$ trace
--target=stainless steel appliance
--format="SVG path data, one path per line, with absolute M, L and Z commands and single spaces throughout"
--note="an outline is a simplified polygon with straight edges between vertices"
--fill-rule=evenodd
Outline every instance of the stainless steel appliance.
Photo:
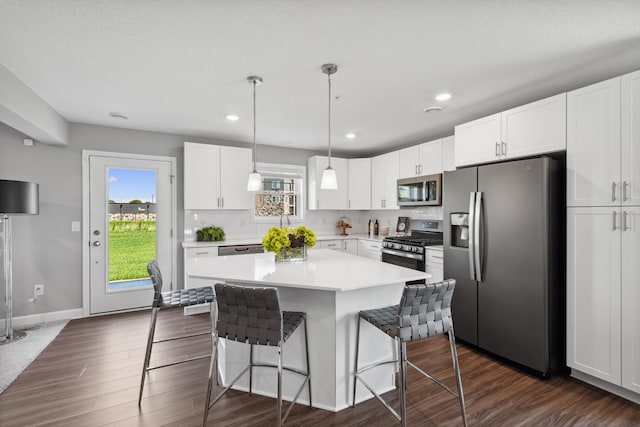
M 456 337 L 544 376 L 555 373 L 564 365 L 563 314 L 563 270 L 564 266 L 563 195 L 564 183 L 560 163 L 548 157 L 544 157 L 461 169 L 444 173 L 444 277 L 457 280 L 452 306 Z
M 442 221 L 436 220 L 412 220 L 410 235 L 390 236 L 385 238 L 382 243 L 382 261 L 385 262 L 421 271 L 426 271 L 425 252 L 424 247 L 443 244 Z
M 259 253 L 263 253 L 264 250 L 261 244 L 248 244 L 244 245 L 238 245 L 218 246 L 218 256 L 237 255 L 250 254 Z
M 442 174 L 434 174 L 417 177 L 399 179 L 397 182 L 397 199 L 399 207 L 414 206 L 433 206 L 442 204 Z

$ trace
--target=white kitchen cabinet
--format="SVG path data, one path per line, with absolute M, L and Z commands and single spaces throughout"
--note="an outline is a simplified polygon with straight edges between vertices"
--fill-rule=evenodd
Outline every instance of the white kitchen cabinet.
M 371 171 L 371 209 L 398 209 L 397 200 L 397 184 L 399 169 L 399 155 L 397 150 L 389 153 L 377 156 L 372 158 Z
M 622 266 L 621 281 L 621 299 L 622 365 L 622 387 L 640 394 L 640 311 L 638 307 L 640 300 L 640 265 L 638 261 L 640 252 L 640 206 L 631 208 L 623 208 L 622 213 L 624 217 L 622 224 L 623 229 L 621 233 L 622 240 L 621 261 Z
M 621 230 L 613 230 L 613 217 L 615 209 L 604 207 L 591 208 L 567 208 L 567 366 L 614 384 L 621 384 L 621 324 L 620 320 L 621 298 L 621 273 L 620 266 L 621 244 Z
M 358 239 L 358 255 L 360 256 L 369 258 L 377 261 L 381 261 L 381 255 L 382 245 L 381 241 L 377 241 L 362 239 Z
M 640 299 L 640 264 L 637 257 L 640 252 L 640 207 L 576 207 L 567 209 L 567 365 L 574 369 L 636 393 L 640 393 L 640 311 L 637 306 Z
M 196 259 L 209 258 L 218 256 L 218 246 L 203 246 L 199 247 L 183 248 L 183 265 L 184 275 L 183 277 L 184 289 L 187 289 L 205 286 L 211 286 L 211 280 L 207 279 L 193 278 L 188 278 L 188 261 Z
M 333 240 L 323 240 L 319 242 L 320 249 L 329 249 L 341 252 L 344 252 L 356 255 L 358 254 L 358 244 L 357 240 L 339 239 Z
M 251 209 L 252 193 L 247 192 L 245 184 L 252 169 L 252 154 L 251 149 L 184 142 L 184 209 Z
M 640 72 L 635 72 L 582 88 L 568 93 L 567 122 L 567 206 L 629 206 L 640 205 Z
M 343 210 L 348 209 L 348 163 L 347 159 L 331 157 L 331 165 L 336 173 L 338 188 L 334 190 L 328 190 L 320 188 L 323 172 L 328 167 L 328 157 L 324 156 L 314 156 L 309 158 L 307 162 L 308 188 L 308 209 L 313 210 Z
M 427 283 L 433 283 L 440 282 L 444 279 L 443 268 L 443 249 L 432 249 L 426 248 L 425 252 L 425 256 L 426 272 L 431 274 L 433 276 L 427 280 Z
M 455 166 L 463 166 L 484 163 L 529 156 L 558 151 L 566 149 L 566 93 L 557 95 L 499 113 L 472 121 L 455 127 Z
M 348 159 L 348 209 L 353 210 L 367 210 L 371 209 L 371 158 L 363 158 L 361 159 Z
M 442 139 L 442 157 L 443 171 L 451 171 L 456 169 L 455 160 L 455 138 L 453 135 Z
M 443 139 L 436 140 L 399 150 L 398 152 L 399 160 L 399 178 L 406 178 L 418 176 L 442 173 L 443 169 Z
M 621 171 L 620 178 L 622 189 L 622 193 L 621 197 L 623 206 L 640 206 L 640 71 L 621 76 L 621 80 Z

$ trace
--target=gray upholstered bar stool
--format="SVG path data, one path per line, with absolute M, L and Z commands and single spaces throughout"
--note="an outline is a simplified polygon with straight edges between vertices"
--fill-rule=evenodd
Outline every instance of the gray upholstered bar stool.
M 214 349 L 216 357 L 211 359 L 208 387 L 206 396 L 203 425 L 207 423 L 209 409 L 249 370 L 249 393 L 252 393 L 252 375 L 253 367 L 264 367 L 277 368 L 277 425 L 282 426 L 306 384 L 308 388 L 309 398 L 309 406 L 311 406 L 311 390 L 309 366 L 308 338 L 305 313 L 281 311 L 277 288 L 254 287 L 225 284 L 216 284 L 215 287 L 218 309 L 217 327 L 214 333 Z M 220 338 L 250 344 L 250 362 L 214 399 L 211 403 L 210 401 L 214 372 L 218 371 L 216 365 L 218 342 Z M 304 321 L 306 372 L 296 369 L 282 366 L 282 346 Z M 302 375 L 304 380 L 284 415 L 282 415 L 282 369 Z M 277 347 L 278 355 L 277 365 L 253 362 L 253 345 L 272 346 Z
M 354 374 L 353 406 L 355 406 L 357 379 L 399 420 L 402 426 L 406 426 L 406 376 L 408 364 L 458 398 L 461 410 L 464 425 L 467 426 L 464 398 L 455 342 L 453 324 L 451 313 L 451 302 L 456 283 L 454 279 L 433 284 L 407 285 L 404 289 L 400 304 L 383 308 L 363 311 L 359 312 L 356 343 L 356 354 Z M 454 369 L 457 383 L 457 394 L 407 359 L 406 343 L 436 336 L 448 333 Z M 358 364 L 358 356 L 360 328 L 361 320 L 365 320 L 395 340 L 398 345 L 398 359 L 389 360 L 375 363 L 359 369 Z M 370 369 L 385 364 L 399 362 L 399 379 L 400 415 L 362 379 L 361 374 Z
M 213 332 L 215 324 L 215 298 L 212 286 L 188 289 L 167 291 L 162 292 L 163 281 L 157 260 L 153 260 L 147 265 L 147 269 L 152 281 L 154 288 L 154 295 L 152 305 L 152 313 L 140 386 L 138 404 L 140 407 L 142 398 L 146 375 L 148 371 L 193 361 L 214 356 L 213 347 Z M 211 329 L 207 331 L 199 333 L 178 336 L 166 339 L 154 340 L 155 331 L 158 312 L 162 310 L 175 309 L 198 304 L 208 304 L 209 308 L 211 324 Z M 151 367 L 149 366 L 153 344 L 194 337 L 203 335 L 211 335 L 211 353 L 209 354 L 180 361 Z

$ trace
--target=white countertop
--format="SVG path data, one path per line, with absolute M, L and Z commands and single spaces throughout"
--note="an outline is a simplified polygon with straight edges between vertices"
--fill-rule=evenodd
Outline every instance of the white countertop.
M 378 286 L 430 278 L 431 274 L 345 253 L 324 249 L 313 249 L 308 251 L 308 260 L 303 262 L 287 263 L 276 263 L 274 253 L 253 254 L 192 259 L 187 260 L 186 270 L 190 277 L 206 278 L 230 282 L 235 281 L 262 286 L 280 286 L 341 292 Z
M 261 244 L 263 236 L 259 237 L 249 237 L 230 239 L 224 241 L 210 242 L 186 241 L 182 241 L 182 248 L 214 247 L 232 245 L 255 244 Z M 350 234 L 346 236 L 336 235 L 317 235 L 316 237 L 318 241 L 329 240 L 360 239 L 382 242 L 385 236 L 378 235 L 378 236 L 370 235 L 364 233 L 360 234 Z

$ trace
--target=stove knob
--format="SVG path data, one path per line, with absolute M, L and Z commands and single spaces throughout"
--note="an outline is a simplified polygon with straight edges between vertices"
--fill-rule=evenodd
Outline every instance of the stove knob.
M 402 249 L 402 246 L 404 245 L 398 244 L 394 244 L 393 247 L 395 249 Z

